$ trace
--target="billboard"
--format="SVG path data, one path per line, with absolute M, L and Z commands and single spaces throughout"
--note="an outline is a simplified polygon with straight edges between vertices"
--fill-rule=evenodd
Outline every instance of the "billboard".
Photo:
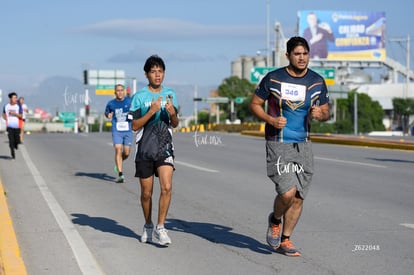
M 363 12 L 341 11 L 321 11 L 307 10 L 298 12 L 298 25 L 299 35 L 303 37 L 309 42 L 311 59 L 344 60 L 371 61 L 383 61 L 386 59 L 385 40 L 385 12 Z

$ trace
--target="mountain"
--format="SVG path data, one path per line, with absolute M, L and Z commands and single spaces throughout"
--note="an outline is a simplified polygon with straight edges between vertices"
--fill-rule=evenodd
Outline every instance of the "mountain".
M 85 86 L 79 79 L 59 76 L 55 76 L 47 79 L 41 83 L 38 87 L 28 93 L 22 94 L 25 98 L 25 102 L 31 109 L 40 108 L 47 111 L 55 116 L 58 112 L 75 112 L 79 113 L 79 110 L 85 106 Z M 193 99 L 195 95 L 195 85 L 169 85 L 166 83 L 167 86 L 175 90 L 180 107 L 182 116 L 191 116 L 194 112 L 194 103 Z M 107 95 L 96 95 L 94 86 L 88 86 L 89 94 L 89 99 L 91 113 L 95 113 L 103 112 L 108 101 L 114 97 Z M 197 97 L 209 97 L 210 91 L 216 89 L 218 86 L 199 86 L 197 89 Z M 209 108 L 208 104 L 200 102 L 198 102 L 198 109 Z M 137 83 L 138 90 L 147 83 Z

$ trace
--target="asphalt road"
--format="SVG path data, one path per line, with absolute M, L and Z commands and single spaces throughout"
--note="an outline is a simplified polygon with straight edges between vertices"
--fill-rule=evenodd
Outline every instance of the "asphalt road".
M 166 225 L 173 243 L 168 249 L 151 244 L 140 244 L 139 239 L 144 221 L 139 201 L 139 185 L 134 176 L 134 164 L 132 156 L 125 163 L 126 184 L 114 184 L 113 151 L 110 134 L 34 134 L 25 137 L 25 144 L 20 147 L 15 161 L 10 161 L 6 134 L 0 136 L 0 173 L 21 254 L 29 274 L 278 274 L 411 274 L 414 263 L 414 152 L 321 144 L 314 144 L 316 174 L 304 206 L 303 214 L 291 239 L 303 254 L 298 258 L 291 258 L 272 252 L 266 244 L 265 236 L 268 215 L 271 210 L 275 193 L 273 184 L 266 178 L 264 141 L 260 138 L 221 133 L 177 133 L 174 137 L 176 152 L 176 170 L 174 177 L 172 202 Z M 153 217 L 156 221 L 159 184 L 155 183 Z

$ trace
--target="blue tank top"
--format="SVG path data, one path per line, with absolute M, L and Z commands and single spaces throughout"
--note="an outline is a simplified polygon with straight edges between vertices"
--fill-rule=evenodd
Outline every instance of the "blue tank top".
M 112 120 L 112 130 L 113 132 L 117 131 L 121 132 L 128 131 L 132 131 L 131 121 L 127 121 L 127 116 L 130 109 L 131 103 L 131 98 L 127 97 L 125 97 L 122 101 L 115 99 L 113 99 L 107 103 L 105 110 L 105 114 L 111 113 L 112 112 L 113 113 Z

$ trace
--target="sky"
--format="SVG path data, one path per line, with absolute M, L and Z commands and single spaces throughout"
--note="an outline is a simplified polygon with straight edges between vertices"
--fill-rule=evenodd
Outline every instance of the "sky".
M 231 76 L 231 62 L 241 55 L 253 56 L 259 51 L 265 51 L 267 44 L 267 21 L 272 27 L 276 22 L 280 22 L 285 37 L 296 35 L 297 12 L 301 10 L 378 11 L 385 11 L 386 17 L 387 55 L 405 64 L 406 56 L 406 43 L 392 42 L 387 41 L 396 38 L 406 39 L 408 35 L 412 36 L 414 19 L 411 12 L 414 7 L 412 2 L 405 0 L 384 1 L 372 0 L 299 0 L 291 1 L 269 0 L 210 0 L 206 1 L 192 0 L 162 0 L 152 1 L 130 0 L 44 0 L 38 1 L 24 0 L 0 0 L 0 21 L 1 42 L 0 59 L 0 87 L 4 92 L 15 91 L 21 94 L 32 91 L 48 78 L 56 76 L 72 77 L 82 80 L 82 70 L 124 70 L 128 78 L 135 78 L 140 82 L 146 82 L 142 68 L 147 57 L 155 53 L 163 58 L 166 64 L 166 72 L 165 85 L 179 84 L 219 86 L 223 79 Z M 274 40 L 274 33 L 270 32 L 270 38 Z

